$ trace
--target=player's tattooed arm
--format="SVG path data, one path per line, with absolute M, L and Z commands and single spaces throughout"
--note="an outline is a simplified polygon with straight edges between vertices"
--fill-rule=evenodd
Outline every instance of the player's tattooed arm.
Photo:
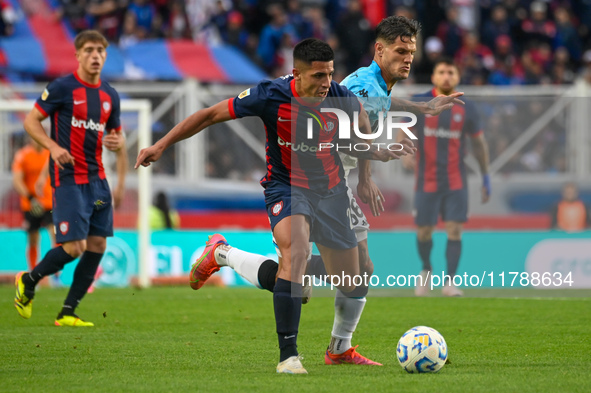
M 444 95 L 440 95 L 426 102 L 423 101 L 419 102 L 391 97 L 391 106 L 390 110 L 410 112 L 416 114 L 427 114 L 435 116 L 446 110 L 451 109 L 455 104 L 464 105 L 463 101 L 459 99 L 464 93 L 462 92 L 451 93 L 449 96 Z

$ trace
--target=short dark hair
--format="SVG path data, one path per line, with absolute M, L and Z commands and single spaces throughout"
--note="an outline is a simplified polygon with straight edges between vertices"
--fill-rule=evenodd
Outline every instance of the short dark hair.
M 443 64 L 455 67 L 459 72 L 459 68 L 455 63 L 450 57 L 443 56 L 443 57 L 438 58 L 435 62 L 433 66 L 433 71 L 441 64 Z
M 325 42 L 315 38 L 308 38 L 298 43 L 294 48 L 293 53 L 294 61 L 302 61 L 309 64 L 315 61 L 326 62 L 334 60 L 334 53 L 331 47 Z
M 80 49 L 88 42 L 94 42 L 102 44 L 106 49 L 109 44 L 105 37 L 99 32 L 95 30 L 84 30 L 78 34 L 75 38 L 74 42 L 76 51 Z
M 403 42 L 407 38 L 412 38 L 417 36 L 421 30 L 421 24 L 416 20 L 407 18 L 403 16 L 390 16 L 383 19 L 378 25 L 376 29 L 376 40 L 382 39 L 388 44 L 394 43 L 399 36 Z

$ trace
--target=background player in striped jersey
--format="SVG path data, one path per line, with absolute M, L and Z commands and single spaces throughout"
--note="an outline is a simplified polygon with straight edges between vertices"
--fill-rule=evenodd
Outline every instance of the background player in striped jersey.
M 246 116 L 258 116 L 264 121 L 267 138 L 266 148 L 267 172 L 260 183 L 264 188 L 268 215 L 278 250 L 279 264 L 277 279 L 272 278 L 275 317 L 281 357 L 276 372 L 306 374 L 296 348 L 301 306 L 301 283 L 311 240 L 315 242 L 323 257 L 329 274 L 354 276 L 359 274 L 357 243 L 348 215 L 348 197 L 341 164 L 335 149 L 313 150 L 321 143 L 338 143 L 338 127 L 328 127 L 328 121 L 338 124 L 334 113 L 321 113 L 320 108 L 334 106 L 335 98 L 348 99 L 342 108 L 349 113 L 356 111 L 360 113 L 361 128 L 366 134 L 371 132 L 368 117 L 353 94 L 345 88 L 332 81 L 334 53 L 328 44 L 315 39 L 306 39 L 294 47 L 294 74 L 271 81 L 265 81 L 234 98 L 197 112 L 181 122 L 153 146 L 140 152 L 136 164 L 146 166 L 160 158 L 163 151 L 172 144 L 195 134 L 212 124 Z M 223 236 L 215 234 L 207 243 L 205 251 L 192 268 L 190 285 L 196 289 L 220 266 L 215 262 L 227 259 L 232 251 L 224 248 L 227 244 Z M 415 151 L 410 140 L 404 140 L 404 151 L 395 152 L 371 146 L 367 152 L 349 151 L 366 158 L 388 161 Z M 324 121 L 313 124 L 313 139 L 306 139 L 307 112 Z M 350 356 L 361 361 L 356 364 L 378 364 L 360 355 L 351 347 Z M 340 289 L 351 296 L 356 296 L 356 285 L 343 285 Z
M 52 205 L 51 187 L 49 177 L 45 174 L 50 155 L 49 151 L 31 139 L 25 146 L 16 152 L 12 165 L 13 183 L 15 189 L 20 196 L 20 203 L 24 218 L 24 226 L 27 233 L 27 258 L 29 270 L 33 269 L 37 263 L 40 238 L 40 228 L 45 227 L 51 239 L 51 243 L 55 245 L 55 237 L 51 211 Z
M 81 321 L 74 311 L 92 283 L 101 259 L 106 248 L 106 237 L 113 235 L 113 199 L 116 205 L 122 198 L 127 164 L 127 156 L 120 124 L 120 103 L 118 94 L 108 83 L 101 81 L 100 76 L 105 61 L 108 42 L 98 31 L 89 30 L 78 33 L 74 42 L 78 67 L 74 73 L 51 82 L 45 90 L 25 119 L 25 129 L 37 142 L 49 150 L 51 156 L 49 169 L 54 196 L 53 218 L 56 229 L 56 240 L 60 245 L 48 251 L 41 262 L 30 273 L 19 273 L 16 278 L 15 308 L 23 318 L 31 318 L 35 285 L 44 277 L 58 272 L 68 263 L 80 257 L 69 293 L 54 323 L 59 326 L 95 326 L 90 322 Z M 118 184 L 112 199 L 102 162 L 102 145 L 117 153 Z M 45 133 L 40 121 L 51 116 L 51 137 Z
M 431 250 L 433 245 L 432 235 L 440 214 L 445 224 L 448 239 L 446 248 L 447 274 L 453 277 L 457 271 L 462 248 L 461 237 L 463 223 L 467 221 L 468 203 L 468 194 L 466 172 L 464 157 L 466 153 L 466 136 L 470 136 L 474 156 L 478 162 L 482 177 L 481 202 L 486 203 L 490 197 L 491 187 L 488 172 L 489 159 L 488 146 L 481 128 L 477 108 L 472 102 L 466 101 L 466 106 L 454 106 L 451 111 L 444 112 L 437 116 L 421 116 L 413 130 L 418 138 L 418 153 L 416 158 L 403 160 L 405 167 L 414 169 L 416 177 L 415 196 L 415 222 L 417 226 L 418 251 L 423 264 L 421 274 L 423 278 L 422 285 L 417 285 L 414 293 L 418 296 L 426 296 L 430 290 Z M 418 96 L 417 99 L 428 100 L 437 95 L 452 95 L 460 80 L 460 75 L 457 67 L 451 60 L 443 58 L 435 62 L 432 76 L 433 90 Z M 447 280 L 442 290 L 444 296 L 462 296 L 464 293 Z

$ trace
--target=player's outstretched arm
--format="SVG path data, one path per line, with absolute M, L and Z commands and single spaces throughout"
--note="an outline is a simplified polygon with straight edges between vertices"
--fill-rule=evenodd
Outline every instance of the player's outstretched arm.
M 141 150 L 137 158 L 134 168 L 137 169 L 140 165 L 146 167 L 160 158 L 164 150 L 176 143 L 180 141 L 188 138 L 198 133 L 209 126 L 218 123 L 227 121 L 232 119 L 229 110 L 229 100 L 225 100 L 216 104 L 211 107 L 200 110 L 191 115 L 178 124 L 161 139 L 150 147 Z
M 24 122 L 24 127 L 27 133 L 37 142 L 49 150 L 52 158 L 56 164 L 61 169 L 63 169 L 63 165 L 68 164 L 74 165 L 74 158 L 67 150 L 61 147 L 47 135 L 41 123 L 46 118 L 35 106 L 27 115 Z
M 390 110 L 410 112 L 416 114 L 427 114 L 435 116 L 446 110 L 451 109 L 455 104 L 464 105 L 463 101 L 458 98 L 465 94 L 462 92 L 456 92 L 447 96 L 445 95 L 440 95 L 427 102 L 415 102 L 408 100 L 391 97 L 391 106 Z
M 489 150 L 487 142 L 482 132 L 480 134 L 472 138 L 473 153 L 475 157 L 478 162 L 483 179 L 482 194 L 482 203 L 488 202 L 491 192 L 491 188 L 489 172 Z

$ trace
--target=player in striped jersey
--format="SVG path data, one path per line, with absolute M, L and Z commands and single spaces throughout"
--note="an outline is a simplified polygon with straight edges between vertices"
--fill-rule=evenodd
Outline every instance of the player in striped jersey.
M 56 240 L 60 245 L 48 251 L 40 263 L 29 273 L 19 273 L 16 278 L 15 308 L 23 318 L 30 318 L 36 284 L 44 277 L 58 272 L 68 263 L 80 257 L 69 293 L 55 322 L 56 326 L 94 326 L 92 322 L 83 321 L 75 313 L 75 309 L 91 285 L 106 247 L 106 237 L 113 235 L 113 199 L 116 206 L 123 196 L 125 174 L 127 167 L 127 155 L 120 125 L 120 105 L 118 93 L 107 83 L 101 80 L 100 76 L 106 57 L 107 40 L 99 33 L 90 29 L 77 34 L 74 42 L 78 67 L 74 73 L 57 79 L 49 84 L 25 120 L 25 129 L 37 142 L 50 151 L 50 174 L 53 191 L 53 219 L 56 229 Z M 102 162 L 103 145 L 117 154 L 118 184 L 112 199 Z M 51 137 L 46 134 L 40 122 L 47 117 L 51 117 Z
M 346 274 L 352 277 L 359 274 L 357 242 L 348 217 L 348 198 L 340 159 L 334 149 L 318 149 L 321 143 L 339 143 L 338 121 L 333 113 L 322 112 L 322 108 L 333 108 L 337 103 L 343 111 L 359 113 L 360 127 L 363 133 L 371 133 L 368 117 L 354 95 L 348 90 L 332 81 L 334 52 L 326 43 L 315 39 L 306 39 L 294 47 L 294 74 L 271 81 L 265 81 L 233 98 L 197 112 L 181 122 L 156 144 L 140 152 L 135 167 L 146 166 L 159 159 L 166 148 L 205 129 L 209 125 L 245 116 L 257 116 L 264 121 L 267 139 L 266 144 L 267 172 L 261 183 L 264 188 L 268 215 L 280 256 L 277 280 L 273 280 L 273 299 L 280 354 L 277 372 L 303 374 L 307 372 L 302 365 L 297 350 L 297 339 L 301 307 L 301 286 L 309 250 L 309 240 L 314 241 L 323 256 L 328 272 L 333 275 Z M 205 252 L 192 268 L 190 285 L 195 289 L 220 266 L 215 261 L 229 258 L 223 246 L 227 245 L 222 235 L 214 235 L 208 242 Z M 402 151 L 394 152 L 371 145 L 368 151 L 348 150 L 353 154 L 369 159 L 388 161 L 414 152 L 411 140 L 404 140 Z M 350 283 L 340 286 L 341 290 L 351 296 L 356 296 L 357 286 Z M 352 347 L 351 356 L 362 360 L 363 364 L 379 364 L 359 355 Z M 311 117 L 318 121 L 312 121 L 312 138 L 306 138 L 308 121 Z M 348 141 L 362 141 L 354 138 Z
M 463 223 L 467 221 L 468 211 L 468 200 L 467 177 L 464 159 L 466 152 L 466 138 L 470 137 L 473 149 L 473 155 L 477 159 L 482 177 L 481 200 L 485 204 L 490 197 L 491 187 L 488 171 L 489 160 L 488 147 L 480 122 L 476 106 L 470 101 L 466 100 L 465 106 L 454 106 L 451 110 L 435 116 L 420 116 L 414 130 L 418 138 L 418 151 L 416 158 L 403 160 L 405 167 L 414 169 L 416 178 L 414 211 L 417 228 L 417 247 L 423 266 L 421 275 L 424 279 L 415 289 L 416 296 L 425 296 L 430 292 L 431 250 L 433 245 L 432 235 L 440 214 L 445 225 L 448 239 L 446 249 L 447 269 L 446 274 L 453 277 L 457 272 L 462 246 L 461 235 Z M 427 101 L 438 95 L 452 95 L 460 80 L 458 67 L 449 59 L 442 58 L 435 63 L 432 76 L 434 87 L 430 92 L 416 96 L 417 99 Z M 443 296 L 462 296 L 463 292 L 447 279 L 442 289 Z M 399 134 L 401 138 L 405 135 Z
M 394 16 L 383 19 L 376 31 L 375 56 L 370 66 L 361 68 L 347 77 L 341 84 L 353 92 L 366 110 L 373 129 L 378 124 L 379 116 L 385 116 L 389 110 L 406 111 L 418 114 L 427 113 L 435 115 L 463 102 L 458 99 L 463 93 L 455 93 L 448 96 L 441 95 L 427 102 L 417 102 L 391 97 L 392 89 L 397 82 L 408 78 L 416 47 L 416 38 L 420 29 L 418 22 L 402 17 Z M 325 355 L 325 364 L 331 364 L 356 363 L 359 359 L 351 355 L 352 346 L 351 340 L 366 302 L 367 287 L 360 287 L 355 296 L 348 296 L 338 289 L 335 300 L 335 319 L 329 345 Z M 224 244 L 217 249 L 227 252 L 223 259 L 216 257 L 216 270 L 221 266 L 229 266 L 246 279 L 258 287 L 273 291 L 277 269 L 277 263 L 265 257 L 240 250 Z M 358 244 L 359 271 L 371 276 L 373 268 L 367 245 L 367 233 L 369 225 L 350 188 L 347 186 L 350 216 Z M 367 160 L 360 159 L 358 193 L 363 202 L 369 203 L 373 215 L 378 215 L 383 209 L 383 196 L 371 179 L 370 165 Z M 324 277 L 327 275 L 322 257 L 314 255 L 309 262 L 306 274 Z M 350 170 L 357 166 L 357 158 L 340 153 L 346 182 Z M 211 240 L 207 244 L 215 244 Z

